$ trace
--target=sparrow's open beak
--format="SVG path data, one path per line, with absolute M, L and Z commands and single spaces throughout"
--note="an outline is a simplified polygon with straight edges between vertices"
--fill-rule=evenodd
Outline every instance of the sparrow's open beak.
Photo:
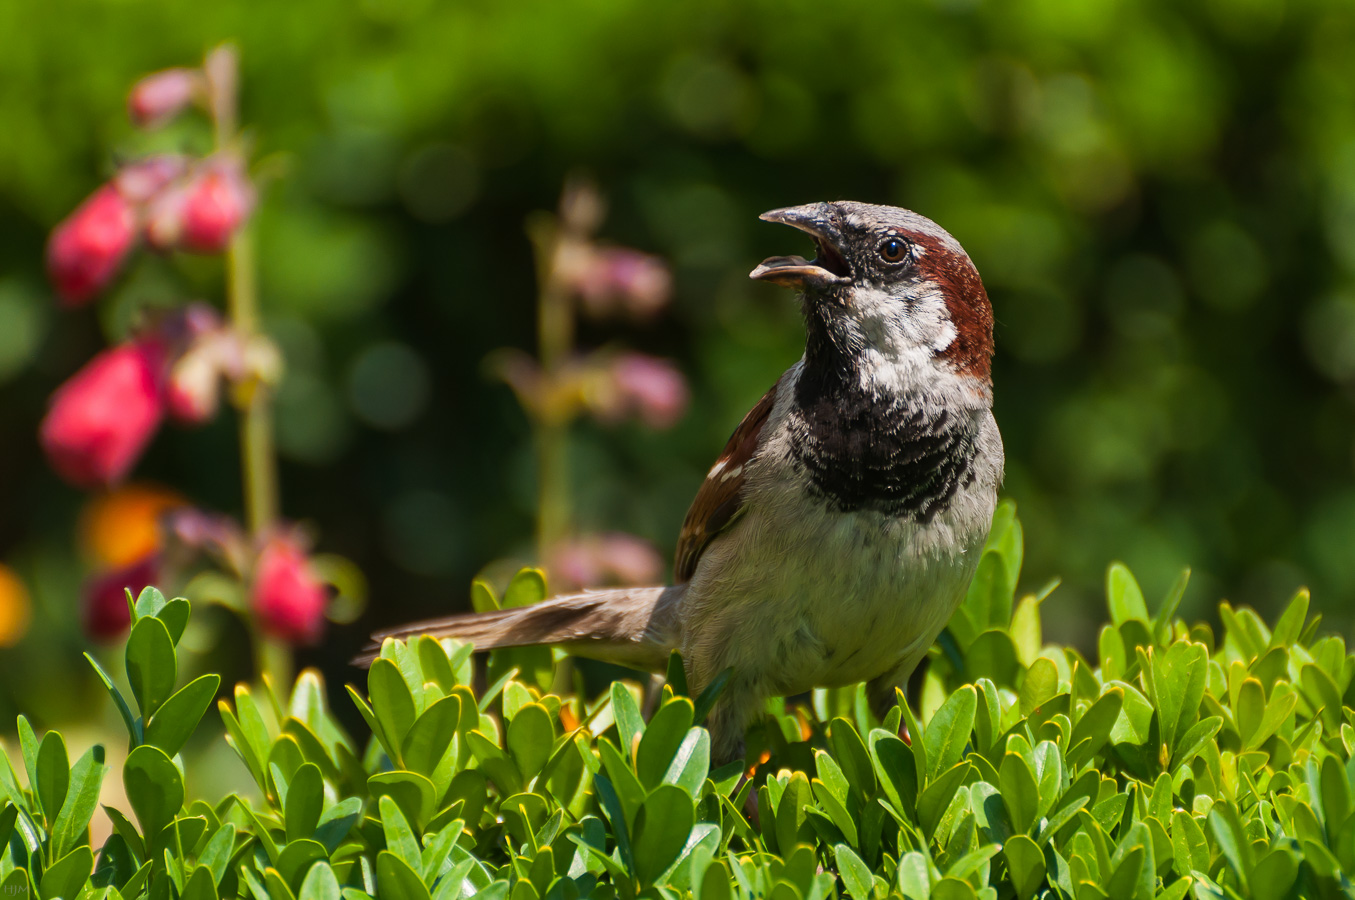
M 827 286 L 849 282 L 851 278 L 850 269 L 839 249 L 843 238 L 836 213 L 830 203 L 817 203 L 769 211 L 760 216 L 762 220 L 785 224 L 807 233 L 814 238 L 817 250 L 815 259 L 807 261 L 802 256 L 781 256 L 766 259 L 750 273 L 750 278 L 801 289 L 810 286 Z

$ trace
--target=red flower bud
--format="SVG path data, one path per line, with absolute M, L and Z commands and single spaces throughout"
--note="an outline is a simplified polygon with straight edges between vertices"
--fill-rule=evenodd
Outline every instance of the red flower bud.
M 47 245 L 47 266 L 50 278 L 66 306 L 78 306 L 90 300 L 112 280 L 134 243 L 136 232 L 136 217 L 132 206 L 112 184 L 102 186 L 54 229 Z
M 145 587 L 159 580 L 159 557 L 153 554 L 129 565 L 103 574 L 86 583 L 84 592 L 83 624 L 86 632 L 95 639 L 108 640 L 117 638 L 127 630 L 130 624 L 130 616 L 126 600 L 126 591 L 130 590 L 134 597 Z
M 163 352 L 158 342 L 128 342 L 98 354 L 56 391 L 40 428 L 40 440 L 52 467 L 66 480 L 76 486 L 92 488 L 118 482 L 127 474 L 160 424 L 164 411 Z
M 129 115 L 135 125 L 144 128 L 155 128 L 165 124 L 177 116 L 194 98 L 202 83 L 201 73 L 196 70 L 181 68 L 171 68 L 145 76 L 133 86 L 128 99 Z
M 230 161 L 219 160 L 205 165 L 185 188 L 181 214 L 180 244 L 184 250 L 202 253 L 219 253 L 226 249 L 232 236 L 251 212 L 254 200 L 252 187 L 238 164 Z
M 269 540 L 257 559 L 252 593 L 253 611 L 260 625 L 265 632 L 293 644 L 308 644 L 316 642 L 321 635 L 328 595 L 325 585 L 317 578 L 306 555 L 295 539 L 287 536 L 276 536 Z

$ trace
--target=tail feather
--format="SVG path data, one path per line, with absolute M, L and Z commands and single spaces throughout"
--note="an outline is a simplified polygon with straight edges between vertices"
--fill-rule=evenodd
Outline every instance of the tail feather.
M 382 643 L 388 638 L 407 640 L 424 634 L 436 638 L 453 638 L 473 644 L 477 650 L 539 645 L 559 645 L 578 655 L 641 668 L 662 669 L 673 643 L 662 618 L 675 599 L 672 593 L 682 588 L 649 587 L 590 591 L 558 596 L 534 605 L 423 621 L 375 633 L 353 664 L 366 667 L 379 656 Z

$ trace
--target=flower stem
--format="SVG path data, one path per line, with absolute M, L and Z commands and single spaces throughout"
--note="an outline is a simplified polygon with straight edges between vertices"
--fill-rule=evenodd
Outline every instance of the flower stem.
M 544 563 L 551 549 L 565 537 L 568 527 L 570 500 L 568 485 L 567 444 L 567 420 L 553 404 L 546 404 L 546 408 L 533 417 L 538 484 L 536 541 L 538 562 Z M 557 232 L 540 251 L 545 261 L 541 267 L 537 315 L 540 366 L 546 383 L 553 384 L 558 380 L 560 369 L 566 360 L 573 341 L 573 324 L 570 300 L 555 274 L 559 237 Z
M 251 376 L 235 386 L 231 396 L 239 416 L 239 440 L 246 526 L 258 547 L 278 522 L 279 506 L 270 389 L 259 377 Z M 260 333 L 258 307 L 257 274 L 252 229 L 246 222 L 232 236 L 226 255 L 226 305 L 233 328 L 246 346 Z M 214 126 L 215 149 L 219 153 L 241 152 L 238 128 L 238 61 L 234 48 L 223 44 L 208 55 L 204 67 L 209 85 L 209 110 Z M 274 685 L 284 688 L 291 682 L 291 657 L 287 646 L 263 634 L 252 616 L 248 616 L 256 674 L 261 682 L 266 674 Z
M 274 525 L 278 517 L 278 496 L 269 387 L 255 378 L 238 390 L 236 401 L 240 416 L 240 446 L 247 527 L 253 536 L 260 537 Z M 258 332 L 256 282 L 252 233 L 246 226 L 235 235 L 228 251 L 227 303 L 232 325 L 246 341 Z

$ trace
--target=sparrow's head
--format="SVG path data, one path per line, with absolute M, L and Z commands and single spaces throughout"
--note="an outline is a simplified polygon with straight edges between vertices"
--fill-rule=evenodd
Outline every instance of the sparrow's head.
M 993 313 L 979 275 L 961 245 L 936 223 L 909 210 L 840 200 L 764 212 L 762 219 L 792 226 L 813 236 L 818 251 L 813 261 L 794 256 L 768 258 L 749 277 L 802 290 L 809 329 L 810 348 L 852 360 L 869 355 L 887 364 L 932 359 L 959 374 L 989 381 L 993 343 Z

